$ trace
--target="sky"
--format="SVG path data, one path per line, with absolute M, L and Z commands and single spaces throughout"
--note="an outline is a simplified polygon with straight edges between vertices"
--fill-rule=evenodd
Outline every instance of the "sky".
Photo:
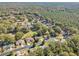
M 79 2 L 79 0 L 0 0 L 0 2 Z

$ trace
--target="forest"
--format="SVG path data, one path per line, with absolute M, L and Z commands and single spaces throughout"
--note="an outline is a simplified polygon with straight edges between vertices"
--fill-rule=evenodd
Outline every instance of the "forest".
M 41 2 L 36 3 L 30 2 L 25 3 L 23 2 L 17 2 L 19 3 L 13 2 L 14 3 L 8 2 L 4 3 L 0 2 L 0 56 L 79 56 L 79 3 L 75 2 L 77 3 L 63 3 L 65 2 L 59 3 L 54 3 L 56 2 L 49 3 L 43 2 L 39 3 Z

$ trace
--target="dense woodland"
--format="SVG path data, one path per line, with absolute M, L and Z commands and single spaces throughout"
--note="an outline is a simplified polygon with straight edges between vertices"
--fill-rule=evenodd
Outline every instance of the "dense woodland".
M 34 4 L 36 3 L 29 3 L 31 4 L 27 3 L 0 3 L 0 55 L 15 56 L 79 56 L 79 10 L 78 6 L 77 8 L 68 8 L 64 6 L 59 5 L 57 6 L 54 5 L 56 4 L 51 3 L 51 6 L 46 4 L 41 3 L 37 4 L 39 3 Z M 61 4 L 63 5 L 65 3 Z M 48 4 L 50 4 L 49 2 Z

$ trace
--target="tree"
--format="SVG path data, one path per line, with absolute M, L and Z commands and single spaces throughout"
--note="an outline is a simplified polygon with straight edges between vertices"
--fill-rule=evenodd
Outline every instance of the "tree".
M 27 33 L 23 35 L 22 39 L 34 37 L 32 36 L 37 35 L 37 32 L 30 31 L 28 32 Z
M 69 53 L 67 52 L 63 52 L 59 55 L 62 56 L 69 56 Z
M 44 54 L 43 53 L 43 49 L 41 48 L 37 48 L 37 50 L 35 52 L 36 56 L 43 56 Z
M 70 44 L 69 44 L 73 49 L 76 54 L 78 54 L 79 52 L 79 35 L 76 35 L 71 37 Z
M 77 56 L 75 53 L 71 52 L 69 52 L 69 56 Z
M 59 26 L 55 26 L 54 29 L 55 32 L 59 34 L 61 33 L 61 28 Z
M 9 44 L 10 43 L 14 43 L 15 42 L 15 38 L 14 35 L 10 34 L 1 34 L 0 37 L 3 42 L 4 40 L 4 43 Z
M 0 34 L 3 33 L 7 33 L 7 29 L 2 25 L 4 24 L 0 24 Z
M 71 34 L 75 34 L 79 33 L 77 28 L 71 27 L 69 27 L 69 30 Z
M 24 34 L 23 32 L 17 32 L 15 35 L 15 39 L 18 40 L 20 40 Z
M 33 52 L 30 52 L 30 55 L 35 56 L 44 56 L 43 49 L 39 47 L 36 49 L 35 48 Z
M 53 56 L 55 54 L 49 49 L 51 48 L 46 48 L 43 50 L 44 56 Z
M 35 28 L 41 35 L 44 34 L 45 34 L 45 33 L 48 29 L 48 27 L 40 22 L 38 22 L 35 24 Z

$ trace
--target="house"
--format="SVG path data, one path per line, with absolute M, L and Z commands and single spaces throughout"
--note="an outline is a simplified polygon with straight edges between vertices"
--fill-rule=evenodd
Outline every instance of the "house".
M 25 41 L 23 40 L 18 40 L 17 42 L 16 40 L 16 44 L 15 42 L 16 46 L 20 46 L 21 44 L 22 48 L 25 44 Z
M 45 42 L 46 41 L 50 38 L 46 35 L 44 37 Z
M 33 47 L 34 45 L 34 39 L 32 38 L 26 38 L 25 41 L 27 44 L 27 46 Z
M 25 41 L 28 42 L 34 42 L 34 39 L 32 38 L 26 38 Z

